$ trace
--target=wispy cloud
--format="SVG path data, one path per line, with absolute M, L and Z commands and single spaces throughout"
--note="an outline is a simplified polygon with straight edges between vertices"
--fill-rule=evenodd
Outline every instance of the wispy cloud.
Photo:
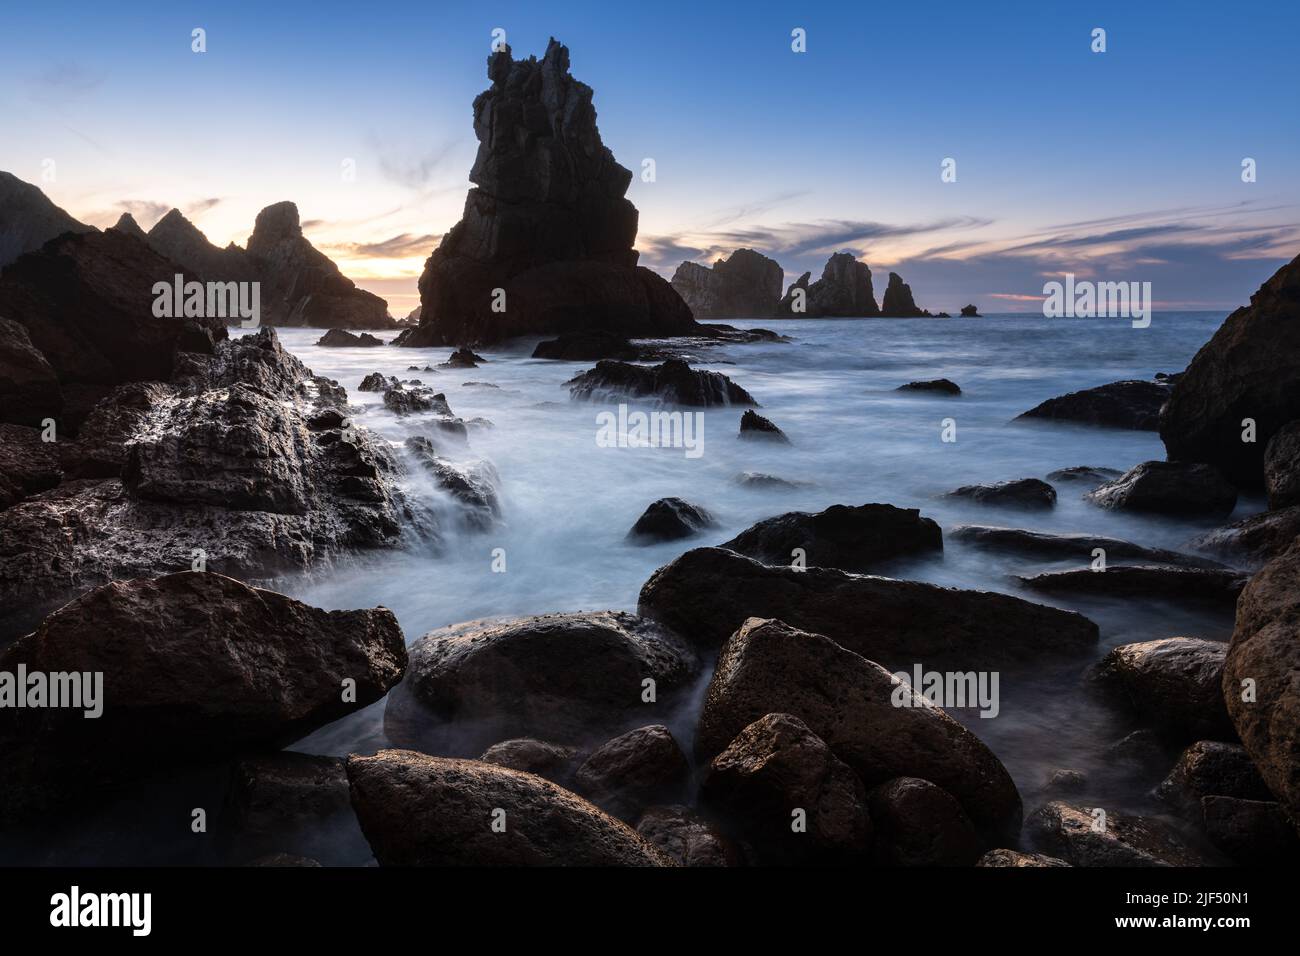
M 408 233 L 403 233 L 384 240 L 375 242 L 323 244 L 322 248 L 337 254 L 355 258 L 374 258 L 395 259 L 408 258 L 414 256 L 427 256 L 440 241 L 441 236 L 436 234 L 415 235 Z

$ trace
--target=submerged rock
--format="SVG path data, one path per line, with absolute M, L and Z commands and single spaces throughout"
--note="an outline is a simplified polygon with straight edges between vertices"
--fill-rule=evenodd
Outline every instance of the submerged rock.
M 1148 461 L 1135 466 L 1119 478 L 1105 484 L 1085 495 L 1086 499 L 1107 509 L 1140 511 L 1180 515 L 1211 514 L 1227 515 L 1233 510 L 1237 499 L 1237 491 L 1217 469 L 1210 465 L 1155 461 Z
M 386 376 L 378 372 L 372 372 L 365 376 L 358 387 L 358 391 L 383 392 L 391 388 L 396 388 L 401 386 L 396 377 Z
M 1137 559 L 1147 563 L 1184 567 L 1222 569 L 1222 565 L 1205 558 L 1157 548 L 1153 548 L 1120 539 L 1097 535 L 1056 533 L 1024 529 L 973 525 L 959 525 L 948 530 L 948 537 L 978 547 L 1010 553 L 1058 559 L 1073 559 L 1083 563 L 1093 562 L 1095 549 L 1103 550 L 1107 559 Z
M 729 257 L 719 259 L 709 268 L 690 261 L 680 263 L 670 283 L 690 308 L 696 319 L 737 318 L 751 319 L 769 317 L 775 314 L 780 300 L 783 271 L 777 262 L 751 249 L 738 249 Z
M 1086 482 L 1096 485 L 1118 478 L 1124 473 L 1119 470 L 1105 467 L 1083 466 L 1075 466 L 1049 472 L 1045 477 L 1052 482 Z
M 1160 724 L 1163 728 L 1188 738 L 1208 737 L 1232 740 L 1233 732 L 1223 700 L 1222 685 L 1227 644 L 1190 637 L 1172 637 L 1158 640 L 1122 645 L 1110 651 L 1097 667 L 1092 678 L 1100 687 L 1112 691 L 1136 711 Z
M 761 521 L 721 546 L 767 564 L 793 565 L 796 549 L 802 549 L 805 564 L 853 572 L 865 571 L 883 562 L 905 556 L 943 551 L 942 533 L 937 523 L 921 516 L 918 509 L 902 509 L 886 504 L 867 504 L 859 506 L 834 505 L 819 513 L 791 512 Z
M 648 544 L 690 537 L 708 528 L 716 526 L 717 522 L 709 512 L 680 498 L 672 497 L 658 500 L 650 504 L 628 533 L 628 539 L 638 544 Z
M 1179 601 L 1216 606 L 1226 610 L 1233 609 L 1248 576 L 1234 571 L 1202 568 L 1108 565 L 1103 572 L 1087 568 L 1048 572 L 1017 577 L 1021 583 L 1032 590 L 1061 595 L 1084 595 L 1112 598 L 1134 598 Z
M 937 380 L 919 381 L 914 381 L 898 387 L 895 391 L 912 392 L 935 392 L 950 395 L 958 395 L 962 394 L 960 387 L 950 380 L 942 378 Z
M 672 859 L 629 827 L 573 794 L 537 776 L 475 761 L 434 757 L 408 751 L 383 750 L 372 756 L 350 755 L 347 764 L 353 807 L 380 866 L 673 866 Z
M 102 673 L 102 716 L 88 721 L 80 708 L 0 709 L 0 755 L 6 770 L 0 781 L 0 816 L 34 809 L 97 792 L 97 788 L 166 770 L 179 764 L 216 760 L 250 749 L 279 747 L 381 698 L 402 676 L 408 659 L 404 639 L 393 613 L 384 608 L 327 612 L 211 572 L 183 572 L 158 578 L 118 581 L 91 591 L 54 612 L 35 630 L 0 653 L 0 670 L 14 672 L 21 664 L 30 672 Z M 345 681 L 350 681 L 356 696 L 344 695 Z
M 952 498 L 967 498 L 979 503 L 1022 508 L 1044 509 L 1054 507 L 1056 500 L 1056 491 L 1050 484 L 1035 478 L 1027 478 L 989 484 L 961 486 L 943 497 Z
M 653 397 L 667 403 L 690 406 L 758 405 L 752 396 L 722 373 L 691 369 L 685 361 L 674 359 L 652 367 L 607 360 L 598 362 L 596 366 L 565 383 L 574 400 L 601 400 L 610 396 Z
M 1028 817 L 1025 824 L 1026 832 L 1037 846 L 1074 866 L 1102 867 L 1201 866 L 1211 862 L 1169 826 L 1154 818 L 1131 815 L 1104 808 L 1105 824 L 1099 827 L 1092 809 L 1054 800 L 1040 808 Z
M 498 494 L 500 479 L 494 466 L 486 460 L 465 464 L 457 464 L 439 455 L 435 443 L 425 436 L 410 436 L 403 445 L 434 481 L 435 485 L 465 507 L 461 519 L 465 526 L 473 530 L 484 531 L 494 527 L 501 516 L 501 506 Z
M 1041 655 L 1089 650 L 1098 639 L 1097 626 L 1083 616 L 1002 594 L 946 588 L 926 583 L 852 574 L 820 567 L 768 566 L 723 548 L 699 548 L 687 552 L 655 572 L 642 588 L 639 600 L 641 613 L 656 618 L 700 648 L 719 648 L 750 616 L 775 617 L 797 628 L 818 633 L 871 660 L 892 663 L 943 661 L 970 666 L 1035 659 Z
M 340 328 L 329 329 L 315 344 L 319 347 L 376 347 L 384 344 L 381 340 L 367 333 L 355 334 Z
M 1154 431 L 1158 428 L 1160 409 L 1170 396 L 1171 388 L 1168 384 L 1154 381 L 1126 380 L 1070 393 L 1059 397 L 1049 399 L 1020 415 L 1017 419 L 1046 419 L 1070 421 L 1099 426 L 1128 429 Z
M 478 355 L 468 348 L 463 347 L 454 351 L 446 362 L 440 364 L 440 368 L 477 368 L 479 363 L 485 361 L 482 356 Z
M 743 487 L 753 489 L 795 489 L 808 486 L 809 482 L 795 481 L 764 473 L 748 471 L 735 476 L 735 482 Z
M 781 429 L 768 419 L 748 409 L 741 417 L 739 433 L 739 438 L 746 440 L 760 440 L 786 444 L 790 444 L 790 440 Z

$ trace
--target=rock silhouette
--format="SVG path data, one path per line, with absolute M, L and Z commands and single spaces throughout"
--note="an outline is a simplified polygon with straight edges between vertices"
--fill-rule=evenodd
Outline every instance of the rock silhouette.
M 692 262 L 680 263 L 670 283 L 690 307 L 696 318 L 758 318 L 774 316 L 780 303 L 783 271 L 777 262 L 751 249 L 738 249 L 730 257 L 717 260 L 711 268 Z

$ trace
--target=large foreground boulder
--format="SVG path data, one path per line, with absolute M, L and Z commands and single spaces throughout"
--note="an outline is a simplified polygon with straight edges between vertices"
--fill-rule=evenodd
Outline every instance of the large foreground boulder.
M 0 815 L 95 793 L 95 788 L 188 763 L 220 759 L 246 749 L 277 748 L 382 697 L 402 676 L 407 660 L 404 638 L 393 614 L 385 608 L 328 612 L 211 572 L 183 572 L 158 578 L 114 582 L 85 594 L 48 617 L 39 627 L 0 654 L 0 672 L 57 674 L 102 675 L 101 715 L 87 719 L 83 707 L 0 708 L 0 759 L 6 771 L 0 781 Z
M 400 344 L 411 346 L 484 344 L 519 335 L 566 333 L 595 327 L 625 336 L 669 336 L 690 333 L 697 327 L 688 306 L 664 279 L 636 264 L 637 209 L 624 196 L 632 177 L 600 140 L 591 88 L 569 75 L 569 50 L 552 38 L 542 59 L 514 60 L 508 45 L 487 59 L 491 87 L 474 100 L 474 127 L 479 145 L 462 218 L 445 235 L 428 260 L 420 280 L 421 325 L 402 336 Z
M 651 367 L 609 360 L 599 361 L 596 366 L 565 383 L 573 399 L 598 401 L 631 397 L 651 397 L 666 403 L 690 406 L 758 405 L 747 391 L 719 372 L 691 369 L 684 360 L 673 359 Z
M 868 576 L 815 567 L 768 566 L 723 548 L 700 548 L 689 551 L 655 572 L 643 587 L 640 596 L 641 613 L 654 617 L 701 648 L 719 648 L 750 616 L 775 617 L 795 627 L 825 635 L 846 648 L 872 660 L 891 663 L 944 661 L 982 667 L 1019 660 L 1031 660 L 1043 654 L 1084 651 L 1094 646 L 1099 634 L 1096 625 L 1081 615 L 997 593 L 952 589 L 926 583 Z
M 662 866 L 675 864 L 669 857 L 629 827 L 579 797 L 539 777 L 476 761 L 433 757 L 408 751 L 384 750 L 372 756 L 350 755 L 347 766 L 353 804 L 362 828 L 381 866 Z
M 720 258 L 709 268 L 690 261 L 680 263 L 670 283 L 690 308 L 696 319 L 744 318 L 753 319 L 774 316 L 780 300 L 783 271 L 777 262 L 751 249 L 737 249 L 730 257 Z
M 403 688 L 415 701 L 396 695 L 389 699 L 386 727 L 393 740 L 421 741 L 421 709 L 436 719 L 426 746 L 477 754 L 493 742 L 512 737 L 532 737 L 565 744 L 580 744 L 604 739 L 657 713 L 645 699 L 648 679 L 661 703 L 688 680 L 696 661 L 662 626 L 619 611 L 546 615 L 503 621 L 474 621 L 431 631 L 412 645 L 410 675 Z
M 1221 689 L 1227 646 L 1222 642 L 1186 637 L 1172 638 L 1122 645 L 1109 652 L 1098 666 L 1093 676 L 1098 685 L 1112 691 L 1140 713 L 1169 730 L 1191 739 L 1204 736 L 1230 740 L 1233 735 Z
M 1235 310 L 1195 357 L 1177 383 L 1161 415 L 1160 432 L 1170 460 L 1211 463 L 1240 486 L 1262 487 L 1265 449 L 1275 433 L 1288 423 L 1300 418 L 1300 338 L 1300 256 L 1278 270 L 1251 298 L 1250 305 Z M 1243 442 L 1246 418 L 1255 422 L 1254 442 Z
M 1135 380 L 1125 380 L 1070 393 L 1047 400 L 1020 415 L 1017 419 L 1046 419 L 1125 429 L 1155 431 L 1158 427 L 1160 410 L 1170 396 L 1171 386 L 1163 382 Z
M 1209 464 L 1150 461 L 1135 466 L 1119 478 L 1100 486 L 1084 496 L 1088 500 L 1106 509 L 1139 511 L 1175 515 L 1227 515 L 1233 510 L 1237 499 L 1237 491 L 1218 469 Z
M 1294 549 L 1266 565 L 1253 577 L 1239 599 L 1235 628 L 1225 660 L 1222 689 L 1231 721 L 1268 787 L 1293 817 L 1300 818 L 1300 624 L 1300 549 Z
M 697 727 L 696 756 L 706 761 L 723 752 L 748 726 L 771 712 L 796 716 L 869 786 L 902 776 L 921 777 L 952 793 L 987 840 L 1014 834 L 1020 825 L 1021 801 L 1006 768 L 978 738 L 942 710 L 931 705 L 879 665 L 848 650 L 823 635 L 802 631 L 775 620 L 750 618 L 735 633 L 721 651 Z
M 939 552 L 943 550 L 942 533 L 937 523 L 921 516 L 918 509 L 902 509 L 886 504 L 867 504 L 859 506 L 834 505 L 818 513 L 791 512 L 761 521 L 721 546 L 764 563 L 791 565 L 796 559 L 796 550 L 802 550 L 805 564 L 854 572 L 865 571 L 883 562 L 900 557 Z

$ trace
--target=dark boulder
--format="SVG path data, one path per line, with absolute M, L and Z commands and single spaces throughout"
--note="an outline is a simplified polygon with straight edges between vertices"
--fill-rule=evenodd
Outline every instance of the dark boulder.
M 1066 482 L 1085 482 L 1096 485 L 1118 478 L 1124 473 L 1119 470 L 1105 467 L 1081 466 L 1074 466 L 1049 472 L 1045 477 L 1050 481 L 1059 483 Z
M 1211 862 L 1170 826 L 1154 818 L 1138 816 L 1107 809 L 1082 807 L 1054 800 L 1040 808 L 1028 817 L 1025 823 L 1026 833 L 1035 846 L 1074 866 L 1105 867 L 1201 866 Z M 1094 810 L 1104 812 L 1104 818 L 1097 815 Z
M 1135 466 L 1119 478 L 1101 486 L 1084 496 L 1088 500 L 1107 509 L 1140 511 L 1176 515 L 1227 515 L 1233 510 L 1237 499 L 1237 491 L 1213 465 L 1155 461 L 1148 461 Z
M 1241 744 L 1202 740 L 1189 745 L 1181 754 L 1170 772 L 1154 791 L 1157 797 L 1190 818 L 1200 819 L 1202 797 L 1213 795 L 1252 800 L 1273 800 L 1272 795 Z
M 46 419 L 59 420 L 63 408 L 64 400 L 58 376 L 43 354 L 33 346 L 26 327 L 0 316 L 0 422 L 40 428 Z
M 1120 539 L 1097 535 L 1058 533 L 1012 528 L 971 525 L 958 525 L 947 531 L 949 539 L 963 542 L 975 547 L 1014 554 L 1089 563 L 1094 559 L 1093 551 L 1103 549 L 1106 559 L 1137 559 L 1145 563 L 1194 568 L 1222 568 L 1221 564 L 1208 559 L 1169 550 L 1149 547 Z
M 627 538 L 637 544 L 648 544 L 690 537 L 708 528 L 716 526 L 716 521 L 708 511 L 681 498 L 671 497 L 657 500 L 649 505 L 628 533 Z
M 481 357 L 468 348 L 463 347 L 454 351 L 446 362 L 440 364 L 439 368 L 477 368 L 479 362 L 486 361 Z
M 1281 509 L 1300 504 L 1300 419 L 1279 429 L 1269 442 L 1265 450 L 1264 481 L 1270 509 Z
M 744 857 L 739 847 L 713 824 L 685 806 L 673 805 L 649 807 L 637 822 L 636 831 L 683 867 L 719 867 L 740 866 L 744 864 Z
M 1223 700 L 1222 685 L 1227 644 L 1185 636 L 1122 645 L 1110 651 L 1091 675 L 1098 687 L 1111 692 L 1134 710 L 1184 739 L 1206 737 L 1231 740 L 1234 735 Z
M 384 344 L 381 340 L 367 333 L 355 334 L 340 328 L 332 328 L 315 343 L 319 347 L 376 347 Z
M 1021 415 L 1016 419 L 1046 419 L 1077 422 L 1092 425 L 1116 428 L 1155 431 L 1158 427 L 1160 409 L 1169 397 L 1172 388 L 1167 384 L 1153 381 L 1125 380 L 1070 393 L 1047 400 Z
M 868 804 L 875 831 L 874 859 L 879 865 L 913 867 L 952 866 L 972 866 L 980 856 L 980 841 L 970 820 L 958 801 L 942 789 L 927 780 L 911 777 L 900 777 L 873 788 L 868 797 Z
M 964 318 L 977 317 L 981 317 L 976 306 L 972 304 L 968 304 L 960 309 L 960 316 Z
M 769 441 L 784 444 L 790 444 L 790 440 L 781 429 L 768 419 L 751 410 L 747 410 L 741 417 L 739 432 L 739 439 Z
M 610 332 L 598 330 L 586 330 L 566 334 L 554 339 L 540 342 L 535 348 L 532 357 L 542 359 L 576 361 L 595 361 L 605 359 L 624 361 L 638 361 L 644 358 L 644 348 L 635 345 L 625 337 Z
M 645 808 L 658 803 L 674 803 L 684 798 L 691 771 L 686 757 L 666 726 L 651 725 L 629 731 L 597 747 L 576 771 L 573 790 L 615 816 L 633 823 Z
M 573 778 L 584 756 L 577 748 L 526 738 L 517 738 L 492 745 L 477 759 L 483 762 L 537 775 L 571 790 Z
M 1021 584 L 1032 590 L 1063 596 L 1086 596 L 1123 599 L 1164 600 L 1211 606 L 1231 612 L 1248 576 L 1242 573 L 1223 569 L 1176 567 L 1108 565 L 1103 572 L 1086 568 L 1047 572 L 1017 577 Z
M 1027 478 L 987 484 L 961 486 L 943 497 L 964 498 L 983 504 L 1030 509 L 1051 509 L 1056 503 L 1056 491 L 1050 484 L 1035 478 Z
M 1258 568 L 1288 551 L 1300 536 L 1300 504 L 1275 511 L 1265 512 L 1242 519 L 1194 538 L 1189 545 L 1199 550 L 1253 568 Z
M 1292 864 L 1300 852 L 1300 837 L 1295 824 L 1277 802 L 1269 800 L 1254 800 L 1214 795 L 1201 799 L 1201 821 L 1208 840 L 1238 864 L 1253 866 L 1275 866 Z
M 926 583 L 852 574 L 828 568 L 769 566 L 722 548 L 699 548 L 687 552 L 655 572 L 643 587 L 639 599 L 641 613 L 656 618 L 700 648 L 719 648 L 750 616 L 775 617 L 797 628 L 822 634 L 868 659 L 892 664 L 931 660 L 984 667 L 996 662 L 1033 660 L 1045 654 L 1074 653 L 1092 648 L 1099 637 L 1096 625 L 1083 616 L 1002 594 L 946 588 Z
M 962 394 L 960 387 L 950 380 L 942 378 L 937 380 L 914 381 L 898 387 L 895 391 L 912 392 L 932 392 L 950 395 L 958 395 Z
M 917 509 L 902 509 L 886 504 L 866 504 L 859 506 L 834 505 L 818 513 L 791 512 L 761 521 L 721 546 L 766 564 L 792 565 L 796 549 L 802 549 L 805 565 L 855 572 L 866 571 L 883 562 L 902 557 L 943 551 L 942 533 L 937 523 L 921 516 Z
M 385 376 L 378 372 L 372 372 L 365 376 L 358 387 L 358 391 L 381 392 L 398 387 L 400 384 L 396 378 L 391 376 Z
M 0 511 L 30 496 L 57 486 L 64 477 L 57 443 L 42 441 L 39 430 L 18 425 L 0 424 Z
M 653 397 L 667 403 L 690 406 L 758 405 L 753 396 L 719 372 L 691 369 L 685 361 L 674 359 L 652 367 L 643 366 L 609 360 L 599 361 L 596 366 L 565 383 L 573 399 L 598 401 L 613 397 Z

